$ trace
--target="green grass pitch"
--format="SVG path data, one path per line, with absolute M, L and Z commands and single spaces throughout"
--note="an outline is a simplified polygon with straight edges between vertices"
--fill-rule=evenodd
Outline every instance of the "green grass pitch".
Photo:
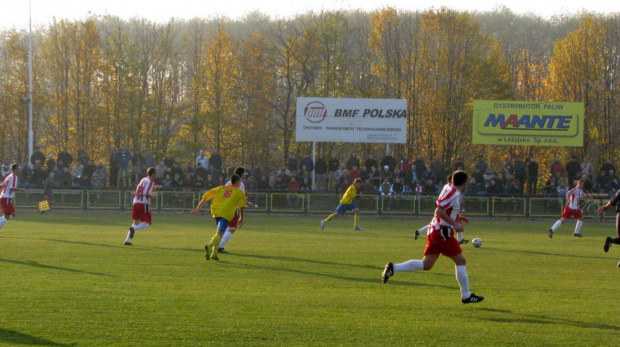
M 413 229 L 427 223 L 427 219 L 396 219 L 364 215 L 361 219 L 362 232 L 353 231 L 351 215 L 331 221 L 323 232 L 318 225 L 322 216 L 247 216 L 246 224 L 226 247 L 232 253 L 220 255 L 220 261 L 205 261 L 203 246 L 214 235 L 215 225 L 211 216 L 155 215 L 153 227 L 137 233 L 133 247 L 122 246 L 130 219 L 129 213 L 52 213 L 42 215 L 18 211 L 19 215 L 1 230 L 0 247 L 0 345 L 15 346 L 314 346 L 325 345 L 358 346 L 410 346 L 463 345 L 467 346 L 614 345 L 620 342 L 620 318 L 618 300 L 620 246 L 613 246 L 608 254 L 602 251 L 604 237 L 614 235 L 613 223 L 585 220 L 582 239 L 571 236 L 575 221 L 563 225 L 550 240 L 547 231 L 555 220 L 517 221 L 474 219 L 467 228 L 466 238 L 480 237 L 484 242 L 480 249 L 464 244 L 472 292 L 486 297 L 483 303 L 462 305 L 452 262 L 443 256 L 430 272 L 396 273 L 385 286 L 379 279 L 386 261 L 400 262 L 422 257 L 426 237 L 413 241 Z

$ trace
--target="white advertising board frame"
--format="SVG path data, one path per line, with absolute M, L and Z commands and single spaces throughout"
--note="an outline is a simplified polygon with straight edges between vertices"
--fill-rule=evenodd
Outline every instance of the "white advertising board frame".
M 362 143 L 406 143 L 407 129 L 407 99 L 364 99 L 342 98 L 315 98 L 301 97 L 297 99 L 296 120 L 296 142 L 339 142 Z

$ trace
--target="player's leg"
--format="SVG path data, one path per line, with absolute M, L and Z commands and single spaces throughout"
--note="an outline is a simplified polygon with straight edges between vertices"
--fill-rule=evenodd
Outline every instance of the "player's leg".
M 358 231 L 362 231 L 363 230 L 362 228 L 358 226 L 359 219 L 359 215 L 360 211 L 359 208 L 355 208 L 353 211 L 354 215 L 354 229 Z
M 395 272 L 410 272 L 422 270 L 430 270 L 438 258 L 440 254 L 429 254 L 424 256 L 423 260 L 411 260 L 401 263 L 396 263 L 388 262 L 386 265 L 382 274 L 382 283 L 386 283 L 389 279 L 389 278 L 393 276 Z
M 343 212 L 341 212 L 343 208 L 342 205 L 339 205 L 334 213 L 330 215 L 325 219 L 321 221 L 321 228 L 323 229 L 325 228 L 325 224 L 335 218 L 340 217 Z
M 554 233 L 566 220 L 563 216 L 561 219 L 555 222 L 553 226 L 549 229 L 549 238 L 552 238 Z
M 457 232 L 457 239 L 459 242 L 459 244 L 465 244 L 469 242 L 469 240 L 465 239 L 464 239 L 462 230 L 461 232 Z
M 578 237 L 582 237 L 582 235 L 580 232 L 581 228 L 583 224 L 583 217 L 582 217 L 578 219 L 576 225 L 573 235 L 574 236 Z
M 215 260 L 219 260 L 218 254 L 218 249 L 223 235 L 228 227 L 229 223 L 225 218 L 220 217 L 216 217 L 217 230 L 216 233 L 211 240 L 209 244 L 205 245 L 205 249 L 206 251 L 205 256 L 206 260 L 212 259 Z
M 459 284 L 461 292 L 461 298 L 463 303 L 476 303 L 482 301 L 484 297 L 476 295 L 470 292 L 468 276 L 466 269 L 466 260 L 462 252 L 458 254 L 450 257 L 455 263 L 455 268 L 456 278 Z
M 14 216 L 13 215 L 9 213 L 5 213 L 1 218 L 0 216 L 0 229 L 2 229 L 2 228 L 8 221 L 10 219 Z M 4 204 L 4 199 L 2 199 L 3 201 Z M 3 208 L 4 210 L 4 205 Z M 0 236 L 1 238 L 1 234 Z
M 131 241 L 134 237 L 136 228 L 140 223 L 142 221 L 134 219 L 133 220 L 132 224 L 133 223 L 129 228 L 128 233 L 126 239 L 124 243 L 126 245 L 132 245 L 131 242 Z
M 227 253 L 229 252 L 224 249 L 224 247 L 226 244 L 232 237 L 236 229 L 236 227 L 229 226 L 223 235 L 218 248 L 218 252 L 221 253 Z
M 415 230 L 414 236 L 414 240 L 417 240 L 421 233 L 426 233 L 428 229 L 428 224 L 423 227 L 419 229 Z
M 0 219 L 0 229 L 6 224 L 11 217 L 11 215 L 9 214 L 4 214 Z
M 617 213 L 616 220 L 616 229 L 617 233 L 616 238 L 607 237 L 605 241 L 604 247 L 604 251 L 607 253 L 612 244 L 619 244 L 620 246 L 620 213 Z

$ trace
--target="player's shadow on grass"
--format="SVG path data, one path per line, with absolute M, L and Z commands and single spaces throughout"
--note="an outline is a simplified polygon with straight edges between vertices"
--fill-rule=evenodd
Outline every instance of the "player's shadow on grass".
M 227 256 L 244 257 L 262 259 L 267 259 L 280 261 L 303 262 L 324 265 L 341 266 L 363 268 L 376 270 L 377 266 L 369 265 L 351 264 L 331 262 L 312 259 L 308 259 L 298 258 L 283 256 L 271 256 L 250 254 L 236 253 L 230 253 L 225 255 Z
M 533 251 L 521 250 L 501 249 L 502 252 L 507 252 L 527 254 L 547 256 L 565 257 L 574 258 L 598 259 L 609 259 L 608 257 L 598 256 L 590 256 L 570 254 L 553 253 Z
M 227 266 L 247 269 L 248 268 L 259 270 L 266 270 L 272 272 L 284 272 L 321 277 L 358 282 L 362 282 L 376 284 L 381 284 L 381 270 L 376 267 L 368 266 L 358 266 L 356 267 L 369 268 L 373 270 L 374 278 L 366 278 L 354 277 L 325 273 L 314 272 L 288 268 L 280 266 L 276 267 L 245 264 L 238 264 L 221 261 L 222 263 L 226 263 Z M 454 286 L 450 286 L 437 284 L 431 284 L 415 282 L 403 282 L 390 280 L 390 283 L 407 286 L 423 286 L 437 288 L 454 289 Z M 318 262 L 318 263 L 342 266 L 350 266 L 347 264 L 342 264 L 323 262 Z M 282 258 L 294 259 L 298 261 L 303 259 L 283 257 Z M 254 256 L 260 258 L 273 258 L 271 257 Z
M 22 345 L 45 346 L 75 346 L 72 344 L 64 344 L 56 343 L 52 341 L 42 338 L 37 337 L 30 335 L 25 334 L 17 331 L 0 328 L 0 342 L 14 345 L 18 344 Z
M 566 319 L 555 316 L 551 318 L 543 316 L 528 314 L 523 314 L 515 313 L 509 310 L 502 310 L 486 308 L 482 307 L 477 310 L 499 313 L 499 314 L 510 315 L 506 317 L 479 318 L 484 319 L 494 322 L 503 323 L 510 323 L 519 322 L 529 324 L 559 324 L 576 327 L 581 329 L 586 328 L 593 328 L 611 330 L 616 330 L 620 331 L 620 327 L 606 324 L 598 324 Z M 525 317 L 523 318 L 517 318 L 519 317 Z
M 77 273 L 94 275 L 99 276 L 104 276 L 109 277 L 113 275 L 103 273 L 87 271 L 73 269 L 69 268 L 50 265 L 41 264 L 35 261 L 21 261 L 5 259 L 0 259 L 0 262 L 8 263 L 13 264 L 30 266 L 47 269 L 64 271 Z
M 92 246 L 103 247 L 116 248 L 135 249 L 143 251 L 148 250 L 148 248 L 138 247 L 129 247 L 125 246 L 121 243 L 113 244 L 108 244 L 92 243 L 80 241 L 74 241 L 55 239 L 41 239 L 45 241 L 50 241 L 64 243 L 81 245 Z

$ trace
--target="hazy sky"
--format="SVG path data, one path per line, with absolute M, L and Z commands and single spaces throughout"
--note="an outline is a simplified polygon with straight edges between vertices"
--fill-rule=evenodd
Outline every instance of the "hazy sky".
M 583 10 L 602 13 L 620 12 L 620 1 L 616 0 L 564 0 L 560 1 L 542 0 L 434 0 L 427 1 L 411 0 L 236 0 L 119 0 L 31 0 L 33 26 L 45 25 L 51 22 L 54 17 L 58 19 L 82 19 L 91 14 L 106 14 L 115 15 L 123 18 L 140 17 L 163 23 L 172 17 L 187 19 L 197 17 L 227 16 L 233 18 L 242 17 L 249 12 L 257 10 L 272 17 L 286 17 L 312 10 L 319 11 L 323 9 L 343 9 L 348 10 L 357 9 L 370 10 L 390 6 L 405 10 L 422 10 L 444 6 L 456 10 L 490 11 L 500 6 L 505 6 L 517 13 L 533 13 L 543 17 L 549 17 L 560 14 L 573 14 Z M 29 0 L 0 0 L 0 29 L 13 28 L 26 29 L 28 25 Z

